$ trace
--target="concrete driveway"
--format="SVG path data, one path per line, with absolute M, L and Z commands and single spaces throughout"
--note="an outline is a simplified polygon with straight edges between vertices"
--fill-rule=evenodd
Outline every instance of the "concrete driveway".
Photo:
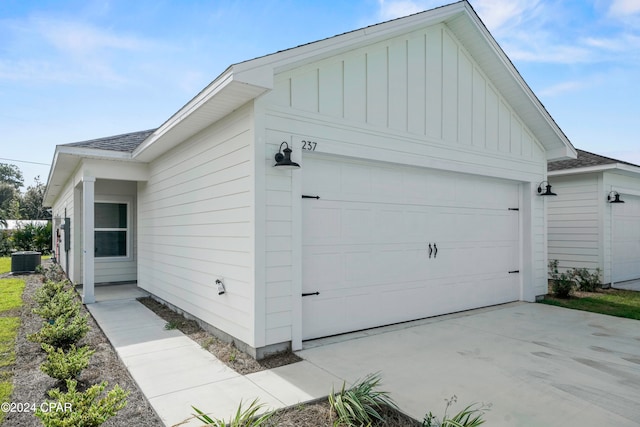
M 567 426 L 640 426 L 640 322 L 636 321 L 536 304 L 516 303 L 507 305 L 438 318 L 381 331 L 361 333 L 345 338 L 306 343 L 319 346 L 302 350 L 299 354 L 309 362 L 349 383 L 376 371 L 382 373 L 383 389 L 389 392 L 404 412 L 420 420 L 429 409 L 440 417 L 445 407 L 445 399 L 457 394 L 458 402 L 449 413 L 454 413 L 473 402 L 485 402 L 493 404 L 486 416 L 488 426 L 534 426 L 538 427 Z

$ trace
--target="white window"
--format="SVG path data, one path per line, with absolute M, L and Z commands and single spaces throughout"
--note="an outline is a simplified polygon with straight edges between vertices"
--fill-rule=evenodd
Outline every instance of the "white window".
M 95 257 L 127 257 L 129 245 L 129 204 L 121 202 L 96 202 L 94 209 L 95 214 L 94 221 Z

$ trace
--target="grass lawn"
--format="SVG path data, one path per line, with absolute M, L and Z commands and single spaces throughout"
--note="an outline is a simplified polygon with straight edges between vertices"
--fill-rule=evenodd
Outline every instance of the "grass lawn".
M 3 279 L 0 279 L 0 313 L 12 309 L 22 307 L 22 295 L 25 284 L 24 280 L 15 278 L 7 278 Z
M 7 273 L 11 271 L 11 257 L 0 257 L 0 274 L 2 274 Z
M 12 316 L 12 311 L 22 306 L 22 295 L 25 284 L 23 279 L 7 278 L 5 279 L 0 279 L 0 402 L 8 402 L 10 398 L 13 388 L 11 374 L 11 367 L 15 360 L 15 343 L 20 321 L 19 317 Z M 4 413 L 0 411 L 0 424 L 4 418 Z M 1 266 L 5 265 L 5 258 L 0 258 Z M 10 266 L 10 262 L 6 265 Z
M 614 289 L 606 289 L 598 292 L 588 293 L 581 293 L 568 299 L 562 299 L 547 295 L 541 302 L 547 304 L 568 308 L 621 317 L 640 320 L 640 292 Z

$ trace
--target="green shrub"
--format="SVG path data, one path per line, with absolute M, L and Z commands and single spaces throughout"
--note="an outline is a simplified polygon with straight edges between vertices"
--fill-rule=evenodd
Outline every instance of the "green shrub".
M 195 416 L 198 420 L 207 425 L 218 427 L 258 427 L 264 424 L 273 416 L 274 412 L 268 412 L 257 418 L 257 413 L 265 406 L 262 404 L 258 404 L 258 399 L 256 398 L 249 406 L 248 408 L 243 410 L 243 405 L 241 401 L 234 416 L 227 422 L 222 419 L 213 418 L 197 408 L 192 406 L 192 407 L 197 414 Z
M 490 410 L 490 405 L 484 404 L 473 404 L 468 406 L 450 418 L 447 411 L 453 404 L 457 402 L 457 398 L 454 394 L 451 399 L 445 399 L 446 403 L 445 413 L 441 421 L 430 412 L 425 417 L 422 423 L 422 427 L 476 427 L 485 423 L 483 417 L 486 411 Z
M 130 394 L 117 385 L 105 395 L 101 397 L 108 383 L 104 382 L 92 386 L 84 392 L 77 391 L 77 382 L 70 379 L 66 380 L 67 392 L 61 392 L 59 388 L 51 390 L 48 394 L 54 401 L 44 402 L 55 410 L 44 411 L 40 408 L 36 409 L 35 416 L 39 418 L 45 427 L 90 427 L 99 426 L 127 405 L 126 397 Z
M 46 320 L 53 320 L 59 317 L 70 317 L 79 315 L 81 304 L 77 297 L 77 294 L 72 290 L 68 290 L 56 293 L 47 301 L 42 303 L 31 311 Z
M 336 394 L 333 390 L 328 398 L 330 406 L 337 416 L 333 426 L 341 425 L 350 426 L 367 426 L 371 424 L 375 421 L 383 422 L 383 417 L 379 411 L 385 407 L 396 408 L 396 405 L 389 396 L 388 392 L 379 391 L 375 389 L 379 386 L 381 380 L 379 374 L 370 374 L 361 381 L 356 383 L 352 388 L 346 390 L 344 382 L 340 392 Z
M 588 292 L 592 292 L 601 287 L 601 270 L 598 268 L 596 268 L 595 272 L 591 273 L 588 269 L 584 268 L 579 269 L 575 267 L 571 273 L 574 278 L 577 285 L 577 290 Z
M 61 281 L 56 281 L 46 280 L 42 286 L 35 291 L 33 298 L 36 303 L 40 306 L 43 306 L 47 304 L 53 299 L 55 295 L 64 291 L 65 289 L 65 282 Z
M 12 236 L 12 240 L 14 249 L 20 251 L 30 251 L 37 250 L 34 243 L 36 234 L 36 226 L 30 224 L 26 224 L 22 225 L 18 224 L 17 228 L 13 231 Z
M 8 256 L 10 255 L 12 251 L 12 247 L 11 234 L 8 230 L 0 230 L 0 256 Z
M 43 372 L 53 378 L 59 380 L 75 379 L 89 364 L 90 358 L 96 352 L 87 346 L 77 348 L 72 344 L 66 353 L 63 349 L 54 347 L 46 344 L 42 344 L 42 348 L 47 354 L 47 360 L 39 367 Z
M 36 333 L 27 336 L 27 339 L 33 342 L 44 343 L 59 348 L 66 349 L 77 342 L 85 336 L 89 329 L 87 322 L 88 314 L 83 316 L 77 315 L 70 317 L 57 317 L 53 323 L 45 322 L 41 330 Z
M 567 272 L 559 273 L 558 268 L 558 260 L 551 260 L 548 265 L 549 269 L 549 277 L 551 281 L 552 292 L 559 298 L 568 298 L 570 295 L 574 287 L 574 283 L 572 274 Z

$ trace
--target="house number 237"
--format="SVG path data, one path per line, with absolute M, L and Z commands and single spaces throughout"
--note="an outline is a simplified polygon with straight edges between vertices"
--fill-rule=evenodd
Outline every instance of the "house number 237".
M 317 146 L 317 142 L 303 140 L 302 143 L 302 149 L 305 150 L 311 151 L 315 151 Z

